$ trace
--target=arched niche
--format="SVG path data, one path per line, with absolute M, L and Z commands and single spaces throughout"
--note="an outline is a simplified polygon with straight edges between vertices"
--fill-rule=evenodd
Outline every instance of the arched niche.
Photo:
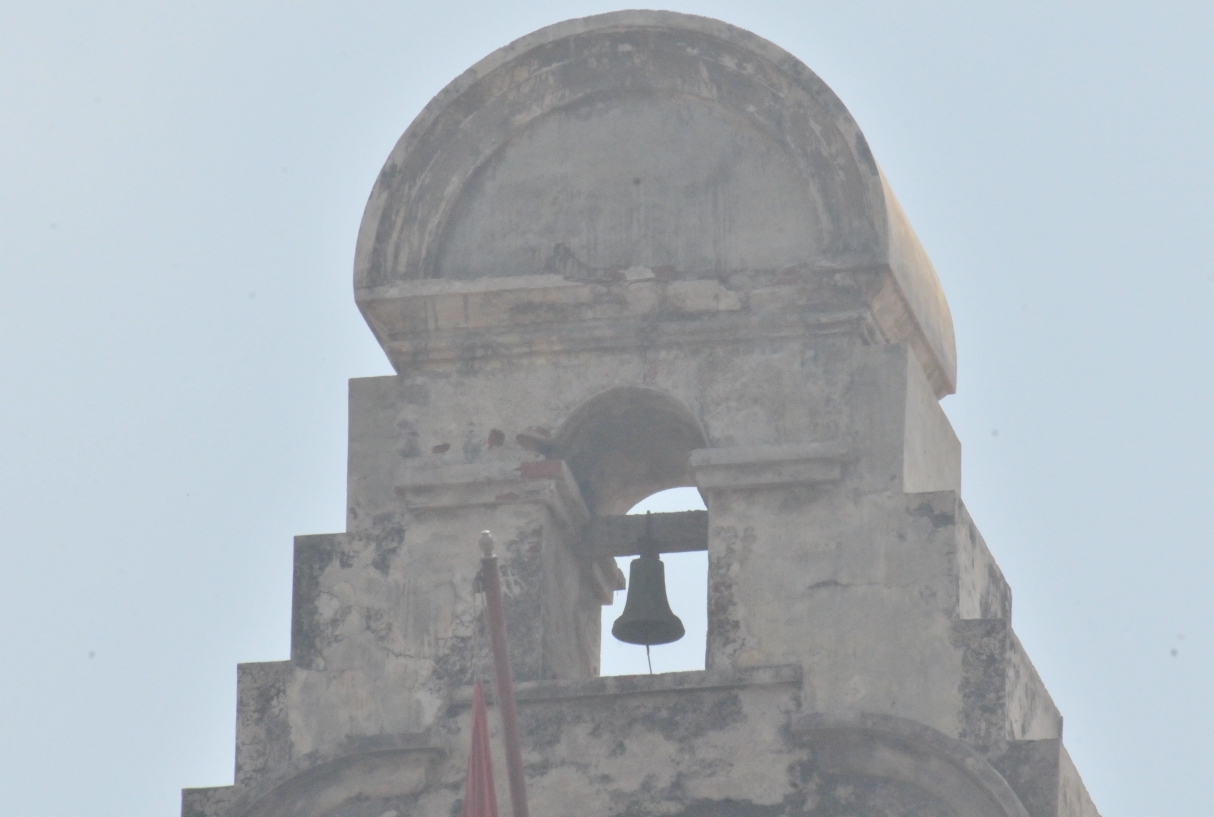
M 588 507 L 595 516 L 622 515 L 641 500 L 663 489 L 695 485 L 688 467 L 690 452 L 707 446 L 704 433 L 694 416 L 680 401 L 661 391 L 643 387 L 625 386 L 610 389 L 591 398 L 572 412 L 554 436 L 550 455 L 565 461 L 576 480 Z
M 835 815 L 839 813 L 907 813 L 935 817 L 1030 817 L 1019 797 L 995 768 L 968 746 L 926 725 L 899 717 L 864 713 L 841 717 L 806 715 L 793 720 L 792 731 L 811 753 L 806 769 L 817 783 L 815 809 L 807 810 L 808 815 Z
M 392 749 L 351 754 L 306 769 L 294 775 L 288 775 L 276 785 L 248 802 L 235 801 L 231 813 L 243 817 L 344 817 L 370 814 L 374 817 L 389 813 L 406 814 L 414 812 L 413 803 L 426 788 L 431 771 L 446 755 L 437 745 L 414 748 Z M 415 736 L 404 736 L 408 741 Z
M 829 219 L 799 163 L 779 140 L 725 104 L 684 93 L 623 90 L 588 95 L 535 119 L 475 170 L 452 206 L 427 274 L 440 279 L 469 279 L 547 273 L 588 280 L 630 267 L 667 268 L 692 277 L 713 277 L 745 270 L 778 270 L 830 253 Z M 559 202 L 559 206 L 536 208 L 513 206 L 520 201 Z
M 793 720 L 791 732 L 809 752 L 806 771 L 812 786 L 809 796 L 813 806 L 806 809 L 806 815 L 867 814 L 912 814 L 924 817 L 1030 817 L 1023 804 L 1004 777 L 987 760 L 965 744 L 923 724 L 892 716 L 863 713 L 844 717 L 808 715 Z

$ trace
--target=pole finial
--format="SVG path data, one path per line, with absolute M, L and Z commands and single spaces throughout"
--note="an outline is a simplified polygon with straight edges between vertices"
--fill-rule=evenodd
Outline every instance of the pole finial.
M 490 531 L 486 530 L 481 533 L 479 540 L 479 545 L 485 558 L 491 558 L 495 555 L 493 551 L 494 545 L 494 540 Z

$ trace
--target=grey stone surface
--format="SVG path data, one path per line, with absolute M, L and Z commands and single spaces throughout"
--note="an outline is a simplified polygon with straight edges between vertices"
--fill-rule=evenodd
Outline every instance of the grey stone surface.
M 461 315 L 448 310 L 463 298 L 434 300 L 432 310 L 400 309 L 411 293 L 502 293 L 535 285 L 501 278 L 543 275 L 548 285 L 582 283 L 574 292 L 554 296 L 549 308 L 593 313 L 594 285 L 651 273 L 687 312 L 714 311 L 739 303 L 733 287 L 760 288 L 802 283 L 802 294 L 848 299 L 867 287 L 873 320 L 892 338 L 914 345 L 938 394 L 954 390 L 956 363 L 951 317 L 933 268 L 875 162 L 862 134 L 838 98 L 809 69 L 772 44 L 718 21 L 664 12 L 623 12 L 561 23 L 520 39 L 478 63 L 438 95 L 402 137 L 386 163 L 367 206 L 357 246 L 355 285 L 358 302 L 397 366 L 419 351 L 391 337 L 429 321 L 432 329 L 484 318 L 485 297 Z M 653 287 L 646 287 L 627 305 L 634 314 L 650 311 Z M 834 280 L 812 273 L 831 269 Z
M 477 64 L 434 99 L 398 143 L 374 188 L 358 239 L 354 296 L 398 374 L 351 381 L 347 531 L 296 539 L 291 660 L 240 667 L 235 784 L 182 793 L 187 817 L 391 817 L 459 814 L 469 738 L 469 684 L 489 672 L 482 617 L 475 590 L 478 531 L 496 533 L 532 807 L 536 815 L 998 815 L 1005 817 L 1093 817 L 1096 813 L 1061 743 L 1062 719 L 1011 628 L 1011 592 L 960 499 L 960 446 L 937 400 L 955 388 L 956 360 L 948 308 L 932 267 L 846 109 L 810 70 L 771 44 L 717 21 L 660 12 L 623 12 L 559 24 L 520 39 Z M 671 486 L 698 486 L 708 510 L 651 522 L 674 550 L 708 551 L 706 671 L 631 678 L 597 678 L 601 608 L 622 579 L 610 556 L 634 551 L 640 521 L 619 518 L 639 499 Z

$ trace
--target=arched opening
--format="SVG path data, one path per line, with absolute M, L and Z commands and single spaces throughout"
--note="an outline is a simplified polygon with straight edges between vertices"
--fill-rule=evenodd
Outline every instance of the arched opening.
M 678 642 L 650 647 L 653 673 L 704 670 L 707 630 L 707 551 L 696 551 L 663 553 L 661 557 L 665 565 L 667 596 L 672 610 L 682 621 L 687 633 Z M 611 635 L 612 624 L 624 609 L 626 591 L 616 591 L 613 603 L 602 608 L 600 671 L 602 676 L 645 674 L 649 671 L 644 647 L 618 641 Z M 693 487 L 678 487 L 657 492 L 642 500 L 628 511 L 629 515 L 707 510 L 698 490 Z M 614 557 L 618 567 L 627 577 L 632 556 Z
M 689 468 L 690 452 L 708 446 L 698 421 L 680 401 L 656 389 L 628 386 L 606 390 L 576 409 L 542 451 L 567 463 L 594 518 L 585 536 L 598 570 L 628 576 L 631 561 L 639 553 L 637 515 L 653 512 L 653 529 L 665 568 L 667 596 L 675 614 L 683 621 L 686 633 L 678 642 L 650 647 L 654 673 L 704 669 L 707 609 L 707 530 L 705 508 Z M 601 624 L 600 675 L 647 674 L 645 647 L 623 643 L 613 638 L 610 628 L 625 606 L 626 591 L 616 591 L 613 603 L 603 607 Z
M 562 426 L 549 448 L 552 456 L 565 460 L 578 483 L 584 500 L 595 516 L 623 515 L 645 498 L 664 489 L 694 485 L 688 466 L 691 451 L 707 446 L 705 437 L 693 415 L 676 399 L 660 391 L 638 387 L 618 387 L 599 394 L 574 411 Z

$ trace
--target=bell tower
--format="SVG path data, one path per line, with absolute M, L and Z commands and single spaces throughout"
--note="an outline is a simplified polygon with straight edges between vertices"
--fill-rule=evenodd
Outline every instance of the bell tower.
M 347 531 L 296 539 L 291 659 L 240 666 L 235 785 L 184 791 L 182 817 L 437 817 L 459 813 L 469 746 L 470 686 L 484 646 L 473 588 L 479 531 L 491 529 L 498 543 L 532 814 L 554 816 L 663 814 L 687 817 L 802 817 L 853 814 L 1099 817 L 1062 745 L 1062 719 L 1011 628 L 1011 593 L 960 499 L 960 446 L 938 401 L 956 388 L 956 354 L 949 308 L 934 270 L 848 110 L 815 74 L 777 46 L 719 21 L 664 12 L 628 11 L 563 22 L 517 40 L 468 69 L 425 108 L 389 155 L 365 210 L 355 254 L 354 297 L 397 375 L 351 381 Z M 601 608 L 624 582 L 613 557 L 650 551 L 708 551 L 706 670 L 602 679 L 598 672 Z M 698 487 L 708 511 L 626 518 L 636 501 L 676 485 Z

